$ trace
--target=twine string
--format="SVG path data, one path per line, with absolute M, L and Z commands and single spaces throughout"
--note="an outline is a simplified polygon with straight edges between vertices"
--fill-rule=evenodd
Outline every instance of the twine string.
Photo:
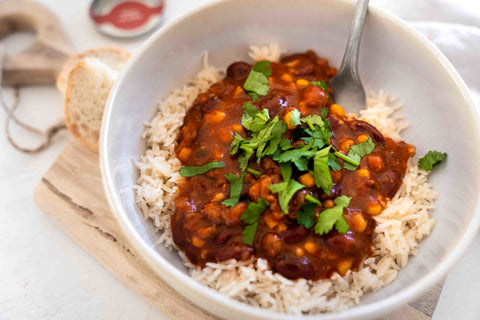
M 52 143 L 52 139 L 60 132 L 67 128 L 63 120 L 56 124 L 49 127 L 45 130 L 39 129 L 18 119 L 15 112 L 18 107 L 20 99 L 19 88 L 18 86 L 12 86 L 13 90 L 13 103 L 10 107 L 4 98 L 2 88 L 2 73 L 5 54 L 4 49 L 0 43 L 0 103 L 7 116 L 5 122 L 5 133 L 10 144 L 19 151 L 32 154 L 40 152 L 46 149 Z M 22 128 L 34 134 L 42 137 L 42 143 L 33 148 L 21 146 L 17 143 L 11 134 L 10 129 L 10 125 L 12 121 L 14 122 Z

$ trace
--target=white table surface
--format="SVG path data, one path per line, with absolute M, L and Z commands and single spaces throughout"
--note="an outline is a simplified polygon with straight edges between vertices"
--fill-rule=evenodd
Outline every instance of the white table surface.
M 7 319 L 166 319 L 163 315 L 113 276 L 52 223 L 37 207 L 31 197 L 34 187 L 71 137 L 66 131 L 57 137 L 49 149 L 37 155 L 27 155 L 18 152 L 10 146 L 3 131 L 5 114 L 0 112 L 0 308 L 0 320 Z M 451 319 L 453 315 L 458 319 L 480 319 L 480 249 L 480 236 L 476 241 L 461 262 L 449 273 L 433 319 Z M 75 49 L 81 50 L 100 45 L 114 45 L 134 51 L 146 37 L 121 41 L 101 36 L 89 21 L 88 12 L 89 0 L 41 0 L 59 16 Z M 466 22 L 478 28 L 480 24 L 479 15 L 480 9 L 476 1 L 464 0 L 454 5 L 445 0 L 420 1 L 408 0 L 401 1 L 381 0 L 370 2 L 409 20 L 425 20 L 425 12 L 433 2 L 447 5 L 436 11 L 430 20 L 442 19 L 449 22 L 458 23 Z M 21 103 L 17 114 L 43 128 L 62 117 L 63 110 L 61 97 L 54 87 L 27 87 L 21 90 Z M 206 1 L 194 0 L 169 0 L 164 18 L 167 22 L 180 14 Z M 14 52 L 34 39 L 32 35 L 22 34 L 4 39 L 8 52 Z M 17 130 L 13 130 L 14 134 L 21 135 L 24 143 L 33 143 L 34 139 Z M 459 17 L 451 14 L 451 8 L 461 8 L 465 14 Z M 11 91 L 6 90 L 7 98 L 11 98 Z M 420 10 L 410 10 L 413 4 Z

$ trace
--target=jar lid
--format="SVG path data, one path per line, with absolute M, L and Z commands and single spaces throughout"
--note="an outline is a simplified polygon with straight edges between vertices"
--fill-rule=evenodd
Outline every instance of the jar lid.
M 152 30 L 161 22 L 164 9 L 164 0 L 94 0 L 91 5 L 90 10 L 90 16 L 100 32 L 111 36 L 124 38 L 137 36 L 143 34 Z

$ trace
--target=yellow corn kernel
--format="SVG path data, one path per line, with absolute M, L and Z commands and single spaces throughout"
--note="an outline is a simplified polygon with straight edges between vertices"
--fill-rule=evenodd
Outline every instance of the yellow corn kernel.
M 376 215 L 380 214 L 382 210 L 382 206 L 378 203 L 370 203 L 367 207 L 366 212 L 371 215 Z
M 334 206 L 334 202 L 331 200 L 327 200 L 323 202 L 323 206 L 326 208 L 333 208 Z
M 364 168 L 361 168 L 357 170 L 357 174 L 362 177 L 370 177 L 370 171 L 368 169 Z
M 278 223 L 271 215 L 266 215 L 264 219 L 265 223 L 267 224 L 269 228 L 273 229 Z
M 308 188 L 311 188 L 315 186 L 313 175 L 310 173 L 306 173 L 302 175 L 298 178 L 298 180 L 299 182 Z
M 364 216 L 360 213 L 361 214 L 357 214 L 352 217 L 352 228 L 354 232 L 356 232 L 361 233 L 365 231 L 367 226 L 367 222 Z
M 339 105 L 338 104 L 334 104 L 330 106 L 330 111 L 335 114 L 341 117 L 345 116 L 345 112 L 343 108 Z
M 309 81 L 305 79 L 298 79 L 297 81 L 296 79 L 296 83 L 295 81 L 297 87 L 305 87 L 309 85 Z
M 368 140 L 368 136 L 366 134 L 362 134 L 357 137 L 357 142 L 359 143 L 364 142 Z
M 223 159 L 224 155 L 224 153 L 223 152 L 219 150 L 215 150 L 214 152 L 214 156 L 216 160 L 220 160 Z
M 355 144 L 355 142 L 351 139 L 343 139 L 340 144 L 340 149 L 343 151 L 348 152 L 351 146 Z
M 217 202 L 223 200 L 225 198 L 225 194 L 223 193 L 217 193 L 211 201 L 212 202 Z
M 237 86 L 234 92 L 234 96 L 237 96 L 243 93 L 244 92 L 242 87 L 238 86 Z
M 198 247 L 196 248 L 200 248 L 204 246 L 204 241 L 199 238 L 195 236 L 192 237 L 192 242 L 193 246 Z
M 284 121 L 287 125 L 287 128 L 291 130 L 295 129 L 296 127 L 296 125 L 291 125 L 290 121 L 292 113 L 292 111 L 288 112 L 287 112 L 284 117 Z
M 300 63 L 300 61 L 298 60 L 293 60 L 291 61 L 286 63 L 287 66 L 290 67 L 294 67 Z
M 279 223 L 277 227 L 277 230 L 280 232 L 282 232 L 286 230 L 287 229 L 287 225 L 286 227 L 285 223 L 281 222 L 283 223 Z
M 309 241 L 304 244 L 304 249 L 311 254 L 315 254 L 317 252 L 318 248 L 316 244 L 312 242 Z
M 225 119 L 225 115 L 226 116 L 224 112 L 217 110 L 206 114 L 205 116 L 207 121 L 208 122 L 212 123 L 217 124 L 221 122 Z
M 239 133 L 243 132 L 243 127 L 239 124 L 235 124 L 231 126 L 231 130 L 234 132 Z
M 343 276 L 345 275 L 347 271 L 351 268 L 352 264 L 352 260 L 351 259 L 347 259 L 340 262 L 339 263 L 337 266 L 337 269 L 339 273 Z
M 181 161 L 186 161 L 191 156 L 192 150 L 190 148 L 186 147 L 179 152 L 178 157 Z
M 287 82 L 292 82 L 293 80 L 293 79 L 291 75 L 287 73 L 283 74 L 283 76 L 282 74 L 281 79 Z
M 303 256 L 304 254 L 304 253 L 303 249 L 302 249 L 298 247 L 295 249 L 295 254 L 298 256 Z

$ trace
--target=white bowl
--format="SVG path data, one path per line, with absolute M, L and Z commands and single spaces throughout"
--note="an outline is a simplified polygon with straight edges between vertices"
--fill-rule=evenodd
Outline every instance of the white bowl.
M 208 49 L 211 64 L 221 68 L 236 60 L 247 60 L 248 46 L 278 43 L 290 53 L 312 49 L 338 67 L 342 57 L 354 9 L 354 1 L 306 0 L 244 0 L 240 1 L 218 1 L 192 11 L 159 30 L 139 49 L 122 73 L 111 94 L 105 111 L 101 139 L 101 164 L 106 189 L 111 206 L 124 230 L 137 252 L 149 262 L 155 271 L 174 288 L 198 305 L 220 316 L 231 319 L 294 319 L 301 318 L 262 310 L 231 300 L 191 279 L 177 254 L 154 244 L 158 237 L 149 221 L 144 221 L 135 203 L 132 187 L 139 175 L 132 162 L 145 152 L 145 144 L 140 137 L 144 129 L 143 123 L 154 116 L 158 102 L 166 97 L 171 90 L 184 84 L 200 70 L 202 53 Z M 480 158 L 480 126 L 479 115 L 464 83 L 447 59 L 424 37 L 399 19 L 378 9 L 371 7 L 366 21 L 359 64 L 360 74 L 366 89 L 370 91 L 384 90 L 406 103 L 401 112 L 411 125 L 404 133 L 405 140 L 416 145 L 419 156 L 432 149 L 448 152 L 448 160 L 430 177 L 434 187 L 440 194 L 434 214 L 437 224 L 431 234 L 422 243 L 417 257 L 411 259 L 409 264 L 392 284 L 375 293 L 366 294 L 358 305 L 343 312 L 308 316 L 307 319 L 369 319 L 393 310 L 419 295 L 445 276 L 447 272 L 465 251 L 475 235 L 480 222 L 478 198 L 480 191 L 480 167 L 476 164 Z

